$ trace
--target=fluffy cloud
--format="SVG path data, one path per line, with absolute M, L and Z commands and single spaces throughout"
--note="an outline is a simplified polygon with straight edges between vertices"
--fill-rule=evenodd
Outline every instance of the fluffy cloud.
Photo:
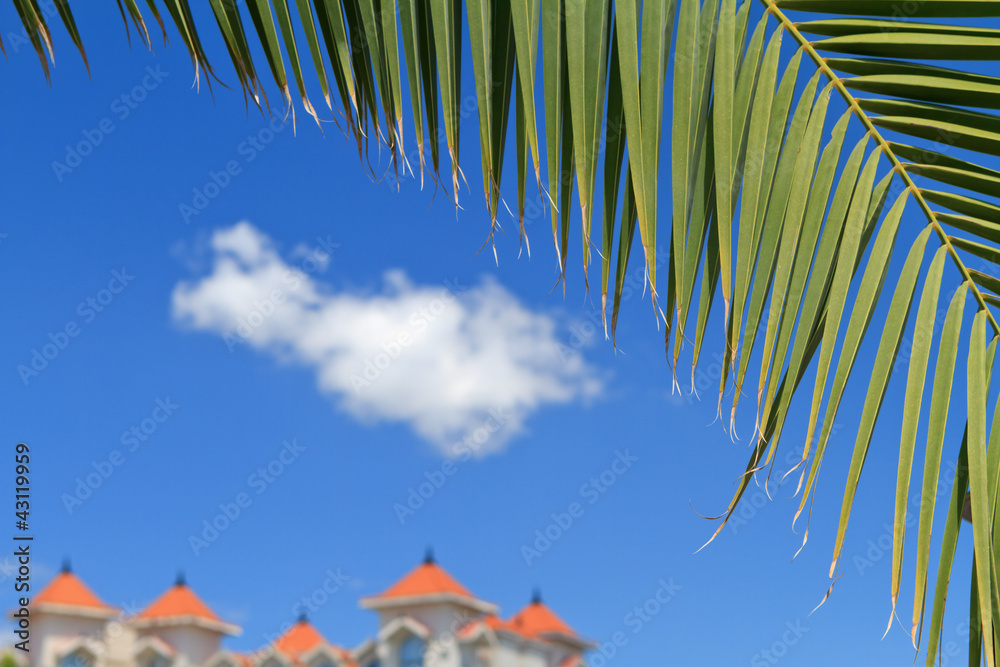
M 552 317 L 526 309 L 513 295 L 491 278 L 475 286 L 445 281 L 437 285 L 414 285 L 402 270 L 386 271 L 382 291 L 371 294 L 338 292 L 317 278 L 329 259 L 327 241 L 310 250 L 297 246 L 290 263 L 279 255 L 269 238 L 246 221 L 214 233 L 211 242 L 211 271 L 205 277 L 176 284 L 172 299 L 173 318 L 184 326 L 221 335 L 231 350 L 246 346 L 316 369 L 318 387 L 341 409 L 365 422 L 389 421 L 405 423 L 448 455 L 456 455 L 455 443 L 464 440 L 480 454 L 498 450 L 523 428 L 525 418 L 546 403 L 565 403 L 594 396 L 601 392 L 601 380 L 580 355 L 560 355 Z M 482 443 L 487 428 L 496 429 L 491 414 L 505 422 Z

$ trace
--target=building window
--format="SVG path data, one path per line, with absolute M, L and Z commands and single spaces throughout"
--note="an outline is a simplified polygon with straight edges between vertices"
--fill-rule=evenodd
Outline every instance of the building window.
M 424 642 L 419 638 L 415 636 L 411 636 L 402 644 L 401 651 L 401 667 L 424 667 L 424 657 L 425 649 Z
M 81 651 L 77 651 L 64 656 L 59 662 L 59 667 L 91 667 L 91 661 L 88 655 Z

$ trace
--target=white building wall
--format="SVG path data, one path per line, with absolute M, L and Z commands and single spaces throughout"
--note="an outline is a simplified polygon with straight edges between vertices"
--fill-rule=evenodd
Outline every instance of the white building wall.
M 139 630 L 139 636 L 158 636 L 174 648 L 178 654 L 175 659 L 174 666 L 178 667 L 202 665 L 221 649 L 221 635 L 217 632 L 202 628 L 186 626 L 182 627 L 176 627 L 165 626 Z
M 545 650 L 531 643 L 525 642 L 515 642 L 505 638 L 501 638 L 493 653 L 490 667 L 555 667 L 549 663 Z
M 56 667 L 59 659 L 66 651 L 68 644 L 81 637 L 89 637 L 97 641 L 103 641 L 105 621 L 97 618 L 68 616 L 59 614 L 37 613 L 32 620 L 32 643 L 37 642 L 29 653 L 29 664 L 33 667 Z
M 462 667 L 462 661 L 456 638 L 457 631 L 481 615 L 463 606 L 450 603 L 440 602 L 438 603 L 402 607 L 380 611 L 380 629 L 395 619 L 402 617 L 410 617 L 429 629 L 430 633 L 425 660 L 425 667 Z M 381 667 L 399 667 L 398 643 L 403 639 L 397 636 L 397 641 L 387 646 L 384 653 L 388 659 Z
M 58 660 L 72 646 L 79 645 L 79 638 L 89 638 L 89 647 L 97 656 L 96 662 L 86 667 L 146 667 L 138 663 L 137 650 L 145 637 L 157 636 L 178 652 L 169 667 L 202 667 L 221 651 L 221 634 L 198 627 L 158 627 L 138 629 L 113 619 L 109 624 L 100 619 L 47 614 L 34 616 L 30 667 L 58 667 Z M 482 615 L 460 605 L 443 601 L 379 611 L 380 630 L 396 619 L 409 617 L 429 630 L 431 635 L 426 641 L 425 667 L 557 667 L 563 659 L 576 652 L 575 647 L 521 640 L 501 633 L 493 640 L 481 639 L 472 644 L 457 642 L 457 632 Z M 400 667 L 399 646 L 410 634 L 405 630 L 394 634 L 388 641 L 378 640 L 373 647 L 382 667 Z
M 137 640 L 136 632 L 130 627 L 118 621 L 111 621 L 105 628 L 104 639 L 105 649 L 100 664 L 96 667 L 135 667 L 135 644 Z

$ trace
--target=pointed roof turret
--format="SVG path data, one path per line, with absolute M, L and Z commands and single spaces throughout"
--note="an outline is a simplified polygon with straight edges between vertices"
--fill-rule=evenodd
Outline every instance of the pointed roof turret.
M 274 642 L 274 647 L 280 651 L 295 656 L 306 652 L 326 642 L 324 638 L 306 618 L 301 618 L 290 628 Z
M 540 592 L 536 589 L 532 597 L 532 601 L 512 617 L 509 622 L 510 627 L 531 637 L 540 638 L 552 641 L 560 641 L 566 644 L 583 648 L 589 648 L 593 644 L 589 641 L 582 638 L 561 618 L 542 601 Z
M 305 614 L 302 614 L 296 623 L 277 639 L 273 643 L 273 648 L 300 663 L 302 657 L 323 647 L 335 654 L 347 665 L 353 664 L 349 653 L 343 648 L 330 643 L 308 620 Z
M 437 602 L 450 602 L 488 613 L 496 612 L 496 606 L 478 598 L 444 569 L 434 560 L 433 553 L 429 550 L 423 562 L 383 592 L 379 594 L 363 598 L 360 604 L 364 607 L 377 609 L 385 607 Z
M 100 599 L 79 577 L 70 570 L 68 561 L 65 561 L 61 572 L 52 579 L 32 600 L 32 608 L 41 613 L 56 613 L 110 618 L 118 615 L 118 610 Z
M 192 625 L 217 631 L 222 634 L 239 634 L 241 628 L 223 621 L 186 583 L 181 573 L 175 584 L 136 616 L 132 623 L 138 627 L 171 626 Z

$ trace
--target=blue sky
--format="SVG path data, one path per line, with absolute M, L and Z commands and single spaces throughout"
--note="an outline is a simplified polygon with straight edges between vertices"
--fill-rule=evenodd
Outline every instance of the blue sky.
M 864 389 L 855 384 L 823 470 L 808 547 L 791 563 L 801 539 L 789 526 L 795 505 L 784 487 L 773 504 L 754 486 L 745 512 L 712 545 L 695 554 L 715 527 L 696 515 L 721 512 L 747 459 L 746 440 L 733 443 L 717 421 L 711 388 L 703 401 L 671 394 L 671 378 L 650 301 L 640 290 L 622 307 L 618 354 L 592 327 L 599 298 L 584 292 L 578 245 L 572 246 L 567 293 L 551 289 L 557 277 L 546 216 L 528 222 L 533 255 L 519 254 L 516 222 L 504 217 L 496 254 L 480 252 L 490 222 L 481 203 L 475 116 L 463 125 L 462 161 L 471 186 L 460 211 L 416 181 L 374 183 L 360 166 L 354 146 L 330 124 L 323 135 L 301 111 L 296 134 L 245 108 L 238 91 L 194 89 L 191 64 L 180 43 L 130 51 L 114 7 L 79 8 L 77 19 L 89 49 L 92 80 L 60 29 L 52 87 L 47 86 L 33 51 L 7 36 L 19 25 L 10 4 L 0 12 L 9 61 L 0 66 L 3 206 L 0 275 L 7 288 L 0 360 L 4 441 L 31 443 L 36 582 L 42 584 L 64 559 L 108 602 L 130 607 L 145 605 L 171 584 L 178 569 L 213 608 L 245 629 L 227 645 L 240 650 L 254 649 L 296 614 L 294 606 L 339 569 L 350 582 L 309 615 L 332 642 L 352 647 L 374 632 L 375 617 L 357 606 L 357 597 L 382 590 L 419 562 L 431 544 L 440 563 L 477 594 L 513 614 L 538 586 L 547 602 L 583 635 L 604 642 L 621 629 L 629 640 L 607 664 L 771 665 L 761 652 L 788 638 L 781 665 L 840 665 L 847 645 L 855 663 L 913 660 L 908 635 L 897 626 L 881 639 L 889 614 L 890 554 L 885 548 L 891 522 L 901 381 L 895 380 L 864 474 L 847 540 L 842 577 L 826 605 L 809 615 L 824 593 L 841 491 Z M 476 456 L 454 458 L 454 471 L 413 514 L 399 512 L 412 491 L 439 474 L 456 442 L 487 423 L 492 405 L 506 400 L 515 405 Z M 944 635 L 963 660 L 971 542 L 960 542 Z M 379 332 L 412 334 L 419 341 L 359 390 L 350 379 L 377 357 Z M 529 558 L 524 550 L 575 502 L 583 508 L 558 538 Z M 210 542 L 202 529 L 243 492 L 252 501 Z M 662 581 L 678 587 L 673 598 L 637 628 L 634 609 L 654 597 Z M 804 433 L 804 416 L 792 415 L 776 469 L 785 470 Z M 67 146 L 100 136 L 92 152 L 66 172 Z M 64 344 L 36 375 L 21 372 L 38 349 Z M 258 309 L 261 323 L 234 344 L 234 322 Z M 703 371 L 714 389 L 720 338 L 703 354 Z M 252 300 L 260 287 L 282 291 L 273 315 Z M 84 499 L 76 481 L 110 466 L 111 473 Z M 195 216 L 185 212 L 214 180 L 222 186 Z M 424 331 L 410 318 L 423 307 L 443 314 Z M 902 614 L 909 618 L 913 574 L 904 569 Z M 223 79 L 235 83 L 217 43 L 211 43 Z M 958 456 L 955 437 L 944 461 Z M 749 434 L 749 411 L 738 432 Z

